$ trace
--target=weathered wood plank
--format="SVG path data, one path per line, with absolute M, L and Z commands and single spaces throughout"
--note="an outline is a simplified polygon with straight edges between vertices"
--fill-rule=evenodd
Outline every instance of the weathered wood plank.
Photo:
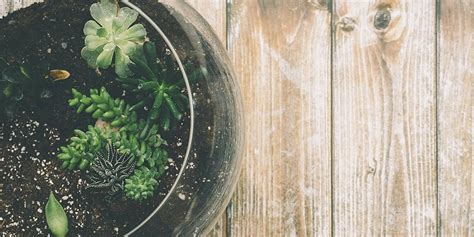
M 186 0 L 186 2 L 196 9 L 207 21 L 212 27 L 219 38 L 225 45 L 227 37 L 226 8 L 226 0 Z M 227 216 L 225 212 L 217 223 L 215 227 L 208 233 L 208 236 L 218 237 L 222 237 L 226 236 L 227 232 L 226 225 L 227 227 Z
M 440 235 L 445 236 L 474 236 L 474 166 L 472 149 L 474 128 L 473 120 L 474 110 L 473 103 L 474 61 L 474 19 L 473 15 L 474 9 L 474 2 L 469 0 L 462 0 L 458 1 L 441 1 L 440 12 L 438 100 L 438 164 L 440 225 Z
M 226 0 L 186 0 L 189 4 L 195 8 L 208 22 L 212 27 L 219 38 L 223 43 L 226 43 L 227 36 L 226 5 Z
M 29 6 L 34 3 L 38 2 L 42 2 L 44 0 L 0 0 L 0 18 L 6 15 L 10 12 Z
M 436 215 L 437 211 L 436 188 L 436 125 L 435 72 L 436 46 L 435 29 L 435 0 L 386 0 L 382 1 L 360 0 L 334 0 L 336 26 L 334 48 L 333 77 L 333 189 L 334 197 L 333 212 L 335 236 L 355 235 L 364 236 L 394 235 L 399 236 L 432 236 L 436 234 Z
M 367 1 L 334 0 L 337 17 L 334 46 L 334 149 L 334 235 L 434 235 L 436 231 L 435 104 L 434 1 Z M 330 16 L 324 4 L 301 1 L 235 0 L 232 10 L 231 53 L 243 86 L 247 116 L 247 146 L 245 167 L 234 202 L 233 223 L 226 223 L 225 214 L 210 235 L 225 236 L 227 224 L 234 236 L 287 235 L 329 235 L 331 231 L 331 168 L 330 161 L 331 125 L 329 64 L 330 58 L 329 26 Z M 438 183 L 440 222 L 440 234 L 450 236 L 469 236 L 473 234 L 474 188 L 472 153 L 473 116 L 472 73 L 473 43 L 472 0 L 442 1 L 439 38 L 438 131 Z M 225 0 L 188 0 L 208 20 L 222 40 L 226 40 Z M 374 30 L 373 19 L 378 9 L 391 6 L 392 16 L 391 22 L 386 30 Z M 34 0 L 0 0 L 0 17 L 8 12 L 32 4 Z
M 233 236 L 308 236 L 321 235 L 326 236 L 330 234 L 331 197 L 330 192 L 330 67 L 330 14 L 324 1 L 289 0 L 285 1 L 263 0 L 234 0 L 231 7 L 229 45 L 230 53 L 242 86 L 246 119 L 246 139 L 245 160 L 240 182 L 233 200 L 233 209 L 231 216 L 230 230 Z

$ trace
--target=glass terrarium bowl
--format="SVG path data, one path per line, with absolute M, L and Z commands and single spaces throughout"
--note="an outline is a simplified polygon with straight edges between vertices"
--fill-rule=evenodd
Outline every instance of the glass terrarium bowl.
M 176 69 L 182 73 L 186 91 L 191 105 L 184 114 L 185 119 L 181 124 L 185 132 L 171 148 L 176 148 L 173 172 L 167 171 L 164 178 L 165 193 L 160 194 L 159 201 L 147 206 L 148 210 L 138 225 L 128 227 L 126 232 L 119 233 L 132 236 L 188 236 L 205 234 L 216 222 L 218 217 L 223 213 L 238 180 L 242 157 L 243 135 L 243 115 L 240 91 L 234 75 L 230 61 L 222 44 L 205 20 L 193 8 L 183 1 L 177 0 L 121 0 L 121 7 L 127 6 L 140 13 L 140 22 L 145 24 L 150 38 L 163 49 L 164 53 L 175 61 Z M 67 24 L 70 28 L 85 24 L 74 19 L 74 15 L 70 16 L 57 6 L 53 10 L 49 10 L 60 0 L 48 0 L 46 4 L 31 10 L 26 9 L 25 16 L 32 15 L 52 24 Z M 66 36 L 56 32 L 48 33 L 52 43 L 59 47 L 58 51 L 75 51 L 66 42 Z M 203 78 L 196 80 L 187 80 L 193 75 L 183 66 L 190 63 L 203 72 Z M 84 17 L 89 12 L 88 5 L 94 1 L 88 0 L 87 3 L 70 1 L 72 5 L 78 3 Z M 21 48 L 24 41 L 20 38 L 13 40 L 10 46 Z M 20 32 L 18 37 L 35 37 L 38 32 Z M 52 58 L 52 65 L 67 65 L 61 58 Z M 10 18 L 7 24 L 12 25 L 19 24 L 14 18 Z M 8 191 L 13 188 L 7 185 L 3 191 Z M 17 14 L 13 13 L 9 17 L 22 17 Z M 48 12 L 43 18 L 34 13 L 42 14 Z M 0 127 L 0 141 L 4 138 Z M 68 38 L 77 41 L 76 35 Z M 27 22 L 34 25 L 34 20 Z M 51 48 L 46 50 L 51 55 Z M 82 35 L 82 27 L 78 29 Z M 9 35 L 5 37 L 17 37 Z
M 241 163 L 241 157 L 243 133 L 243 114 L 239 88 L 233 73 L 231 63 L 222 44 L 206 21 L 193 8 L 183 1 L 176 0 L 152 1 L 131 1 L 125 0 L 124 3 L 135 4 L 146 14 L 160 8 L 166 14 L 160 14 L 160 18 L 149 17 L 159 25 L 166 26 L 166 21 L 176 21 L 175 25 L 161 28 L 173 46 L 193 51 L 195 55 L 200 55 L 199 60 L 200 65 L 206 69 L 209 74 L 205 83 L 191 84 L 191 91 L 206 91 L 206 97 L 194 98 L 194 130 L 191 138 L 190 153 L 186 158 L 185 167 L 182 171 L 169 195 L 147 220 L 129 234 L 133 236 L 159 236 L 174 235 L 185 236 L 198 235 L 204 233 L 215 224 L 218 216 L 222 214 L 231 197 L 234 188 L 238 179 Z M 177 25 L 182 31 L 176 31 Z

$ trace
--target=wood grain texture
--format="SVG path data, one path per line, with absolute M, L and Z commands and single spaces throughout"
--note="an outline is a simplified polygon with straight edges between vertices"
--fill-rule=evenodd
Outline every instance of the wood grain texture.
M 231 236 L 300 236 L 329 235 L 331 227 L 330 218 L 331 208 L 330 179 L 330 14 L 327 5 L 314 1 L 292 0 L 285 1 L 263 0 L 234 0 L 231 7 L 229 45 L 230 53 L 242 86 L 246 119 L 246 145 L 243 171 L 233 201 L 230 228 Z
M 334 49 L 333 108 L 334 146 L 333 169 L 333 200 L 334 236 L 354 235 L 363 236 L 393 235 L 400 236 L 432 236 L 436 234 L 436 166 L 435 59 L 436 55 L 435 38 L 435 1 L 427 0 L 416 1 L 406 0 L 365 1 L 335 0 L 336 25 Z M 374 18 L 378 11 L 387 10 L 391 15 L 391 20 L 386 29 L 377 30 L 374 25 Z
M 227 32 L 226 9 L 226 4 L 225 0 L 186 0 L 186 2 L 196 9 L 207 21 L 211 26 L 216 34 L 219 38 L 224 44 L 224 46 L 227 41 Z M 207 235 L 207 236 L 218 237 L 222 237 L 226 236 L 227 232 L 227 216 L 225 212 L 217 223 Z
M 459 1 L 441 1 L 440 12 L 439 53 L 438 102 L 438 162 L 439 191 L 440 235 L 445 236 L 474 236 L 474 179 L 473 172 L 474 168 L 473 155 L 473 140 L 474 126 L 473 121 L 474 109 L 473 105 L 474 59 L 474 16 L 474 2 L 469 0 Z
M 227 18 L 226 9 L 226 0 L 186 0 L 186 2 L 195 8 L 207 21 L 212 27 L 214 31 L 221 41 L 225 44 L 227 40 L 227 25 L 226 16 Z
M 474 3 L 470 0 L 332 0 L 332 15 L 325 0 L 230 0 L 230 15 L 226 15 L 226 0 L 186 0 L 206 18 L 222 41 L 230 43 L 228 47 L 244 94 L 247 132 L 244 170 L 229 212 L 221 218 L 208 236 L 288 236 L 375 236 L 379 235 L 408 236 L 474 236 L 474 188 L 473 135 L 474 131 L 473 82 Z M 0 16 L 29 5 L 36 0 L 0 0 Z M 374 23 L 377 13 L 385 9 L 391 14 L 387 29 L 375 29 Z M 436 15 L 439 17 L 439 32 L 437 28 Z M 436 13 L 436 1 L 440 7 Z
M 4 16 L 10 12 L 29 6 L 34 3 L 38 2 L 42 2 L 44 0 L 0 0 L 0 18 Z

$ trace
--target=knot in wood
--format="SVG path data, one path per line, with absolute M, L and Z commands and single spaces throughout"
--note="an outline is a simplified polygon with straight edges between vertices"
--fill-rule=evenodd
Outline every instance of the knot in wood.
M 378 30 L 383 30 L 387 28 L 391 20 L 391 13 L 388 8 L 384 8 L 377 11 L 374 18 L 374 27 Z

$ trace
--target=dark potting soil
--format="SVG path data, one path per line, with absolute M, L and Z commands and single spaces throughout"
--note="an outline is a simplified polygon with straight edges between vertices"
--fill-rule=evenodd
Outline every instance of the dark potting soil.
M 62 83 L 52 99 L 39 103 L 26 99 L 25 103 L 34 103 L 34 110 L 23 111 L 14 121 L 0 123 L 0 233 L 5 235 L 36 236 L 44 236 L 49 233 L 44 216 L 44 208 L 50 191 L 53 191 L 67 213 L 69 221 L 69 236 L 110 236 L 123 235 L 138 225 L 158 206 L 171 187 L 181 167 L 189 133 L 189 117 L 185 116 L 184 122 L 177 125 L 175 131 L 161 134 L 168 142 L 165 148 L 170 154 L 167 172 L 161 179 L 154 197 L 141 203 L 124 199 L 108 205 L 101 196 L 85 190 L 86 181 L 83 172 L 59 170 L 60 162 L 55 158 L 59 147 L 66 144 L 76 128 L 84 130 L 87 126 L 96 122 L 87 114 L 77 114 L 67 104 L 67 100 L 71 98 L 70 88 L 75 88 L 83 92 L 88 92 L 89 88 L 99 88 L 104 85 L 114 97 L 122 96 L 123 92 L 115 81 L 113 71 L 105 70 L 98 73 L 88 67 L 79 54 L 85 42 L 82 32 L 84 23 L 90 19 L 89 8 L 94 1 L 88 0 L 48 0 L 44 3 L 37 4 L 11 14 L 0 21 L 0 56 L 11 62 L 19 63 L 45 61 L 50 63 L 52 69 L 65 69 L 71 73 L 71 77 Z M 161 57 L 167 57 L 167 50 L 162 41 L 156 40 Z M 157 7 L 152 14 L 158 15 L 168 11 Z M 160 22 L 166 27 L 176 26 L 176 22 Z M 157 35 L 149 30 L 149 37 L 157 40 Z M 186 49 L 179 49 L 180 55 L 184 57 Z M 205 99 L 195 95 L 199 101 Z M 143 22 L 147 29 L 152 29 Z

